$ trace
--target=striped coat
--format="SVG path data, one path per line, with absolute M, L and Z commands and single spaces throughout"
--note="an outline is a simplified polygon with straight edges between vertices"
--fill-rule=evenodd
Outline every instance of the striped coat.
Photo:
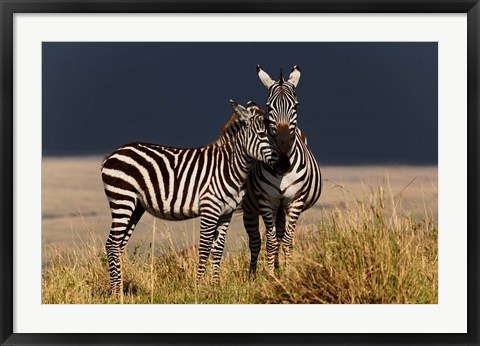
M 119 294 L 121 287 L 121 272 L 119 255 L 124 249 L 136 225 L 145 211 L 159 218 L 170 220 L 183 220 L 200 216 L 200 225 L 199 264 L 197 273 L 198 279 L 203 278 L 208 257 L 211 251 L 213 258 L 213 280 L 218 281 L 218 271 L 224 245 L 226 233 L 233 211 L 240 205 L 245 192 L 244 183 L 255 159 L 272 165 L 276 159 L 276 153 L 270 138 L 267 134 L 263 118 L 255 116 L 248 110 L 232 101 L 234 112 L 229 122 L 224 128 L 222 134 L 214 143 L 200 148 L 182 149 L 153 144 L 139 143 L 128 144 L 117 149 L 104 160 L 102 167 L 102 178 L 112 214 L 112 224 L 106 247 L 109 265 L 111 290 L 113 294 Z
M 320 168 L 314 156 L 308 147 L 306 138 L 301 130 L 297 126 L 297 115 L 296 110 L 298 103 L 295 92 L 300 76 L 300 70 L 295 66 L 287 82 L 281 74 L 279 82 L 274 81 L 258 66 L 258 73 L 260 78 L 269 91 L 269 96 L 267 103 L 269 110 L 266 116 L 266 121 L 269 125 L 269 130 L 274 139 L 280 158 L 276 165 L 272 168 L 259 162 L 252 168 L 247 183 L 247 192 L 242 204 L 244 224 L 249 237 L 249 245 L 251 254 L 250 269 L 250 275 L 255 275 L 261 244 L 259 229 L 259 215 L 263 219 L 266 230 L 266 241 L 268 272 L 273 275 L 274 270 L 279 268 L 279 249 L 281 244 L 285 254 L 285 266 L 288 267 L 291 261 L 295 227 L 301 213 L 314 205 L 320 196 L 322 188 L 322 181 Z M 255 112 L 263 112 L 260 108 Z

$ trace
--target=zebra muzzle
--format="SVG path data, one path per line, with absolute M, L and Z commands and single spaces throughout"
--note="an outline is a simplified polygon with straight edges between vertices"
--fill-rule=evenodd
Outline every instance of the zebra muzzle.
M 277 131 L 275 139 L 275 143 L 279 154 L 288 154 L 292 148 L 293 142 L 294 137 L 291 134 L 287 123 L 281 122 L 277 127 Z

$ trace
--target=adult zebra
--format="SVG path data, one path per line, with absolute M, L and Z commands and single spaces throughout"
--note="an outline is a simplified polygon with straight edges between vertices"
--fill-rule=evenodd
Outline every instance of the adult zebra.
M 268 271 L 271 275 L 279 266 L 279 248 L 281 242 L 285 255 L 285 265 L 287 269 L 291 261 L 295 227 L 301 213 L 313 206 L 320 196 L 322 187 L 321 171 L 314 156 L 308 147 L 306 138 L 301 130 L 297 126 L 297 114 L 296 110 L 298 102 L 295 92 L 300 76 L 300 69 L 295 66 L 286 82 L 281 74 L 278 82 L 274 81 L 257 65 L 258 76 L 270 92 L 267 100 L 268 112 L 266 119 L 269 131 L 274 138 L 279 155 L 279 160 L 273 168 L 259 162 L 254 165 L 247 180 L 247 192 L 242 204 L 244 225 L 249 237 L 249 246 L 251 254 L 250 269 L 250 275 L 254 276 L 256 272 L 257 262 L 261 246 L 261 240 L 259 230 L 259 214 L 264 220 L 266 231 L 266 242 Z M 260 108 L 256 107 L 255 112 L 264 113 Z
M 182 149 L 152 144 L 136 143 L 125 145 L 117 149 L 104 160 L 102 167 L 102 177 L 112 216 L 112 226 L 106 245 L 110 275 L 111 292 L 116 295 L 120 292 L 122 282 L 119 255 L 124 249 L 136 225 L 145 211 L 163 219 L 174 220 L 183 220 L 201 216 L 200 226 L 199 261 L 197 276 L 200 280 L 204 275 L 208 256 L 212 251 L 213 281 L 217 282 L 220 262 L 222 255 L 226 233 L 233 212 L 240 204 L 245 193 L 244 184 L 254 160 L 258 160 L 268 165 L 275 163 L 277 156 L 272 139 L 267 133 L 263 117 L 254 116 L 251 111 L 230 100 L 234 112 L 219 138 L 211 144 L 200 148 Z

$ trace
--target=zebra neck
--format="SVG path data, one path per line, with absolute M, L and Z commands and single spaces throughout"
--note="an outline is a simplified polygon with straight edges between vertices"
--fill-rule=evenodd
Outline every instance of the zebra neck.
M 227 125 L 227 127 L 222 130 L 222 134 L 213 142 L 210 144 L 217 147 L 221 147 L 229 143 L 230 141 L 235 140 L 235 136 L 239 133 L 238 132 L 241 128 L 242 124 L 238 121 L 234 121 Z
M 294 163 L 301 161 L 304 165 L 304 158 L 302 154 L 303 150 L 302 145 L 297 137 L 289 153 L 287 154 L 280 154 L 278 160 L 273 167 L 274 168 L 269 168 L 268 165 L 264 164 L 263 165 L 266 169 L 270 170 L 276 175 L 284 175 L 292 170 Z
M 233 185 L 239 189 L 242 189 L 254 160 L 247 155 L 246 148 L 242 145 L 240 139 L 232 143 L 228 143 L 221 148 L 224 154 L 223 167 L 222 166 L 223 175 L 227 178 L 231 185 Z

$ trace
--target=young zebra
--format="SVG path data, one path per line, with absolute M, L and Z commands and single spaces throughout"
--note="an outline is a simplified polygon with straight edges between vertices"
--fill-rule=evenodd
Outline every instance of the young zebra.
M 258 160 L 268 165 L 275 163 L 277 156 L 273 143 L 267 133 L 263 117 L 254 116 L 250 111 L 230 100 L 234 112 L 219 138 L 211 144 L 200 148 L 182 149 L 152 144 L 136 143 L 125 145 L 117 149 L 104 160 L 102 168 L 102 177 L 112 216 L 112 226 L 106 245 L 110 274 L 111 292 L 116 295 L 120 292 L 122 282 L 119 255 L 124 249 L 136 225 L 145 211 L 159 218 L 170 220 L 183 220 L 200 216 L 201 220 L 199 251 L 198 280 L 204 276 L 208 256 L 212 251 L 213 281 L 218 281 L 218 273 L 224 245 L 226 233 L 233 212 L 240 204 L 245 192 L 244 184 L 254 160 Z
M 278 82 L 273 81 L 258 65 L 257 70 L 260 79 L 270 92 L 267 102 L 268 112 L 266 119 L 271 134 L 274 138 L 280 158 L 273 168 L 259 162 L 254 165 L 247 180 L 247 191 L 242 206 L 244 212 L 243 219 L 249 238 L 249 247 L 251 252 L 250 275 L 255 276 L 257 261 L 261 246 L 261 240 L 259 230 L 259 214 L 263 218 L 266 229 L 266 240 L 268 271 L 271 275 L 279 266 L 278 253 L 281 242 L 285 255 L 285 267 L 288 268 L 291 260 L 295 226 L 301 213 L 314 205 L 320 196 L 322 187 L 322 182 L 320 168 L 314 156 L 308 147 L 306 138 L 302 132 L 297 126 L 297 117 L 296 108 L 298 104 L 295 92 L 300 76 L 300 69 L 295 66 L 286 82 L 281 74 Z M 256 106 L 255 112 L 261 114 L 265 112 Z

